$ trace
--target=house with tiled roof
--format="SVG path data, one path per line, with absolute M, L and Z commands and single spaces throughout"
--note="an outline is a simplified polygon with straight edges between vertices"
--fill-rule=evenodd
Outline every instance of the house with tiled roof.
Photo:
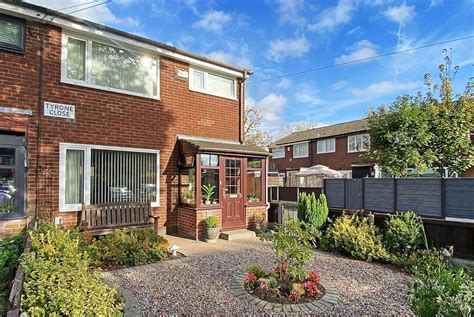
M 270 150 L 272 154 L 270 165 L 270 170 L 277 172 L 285 177 L 285 182 L 286 186 L 296 186 L 296 178 L 292 175 L 302 170 L 317 165 L 324 165 L 334 170 L 341 171 L 348 177 L 358 178 L 363 177 L 373 177 L 377 173 L 373 163 L 367 162 L 360 156 L 369 150 L 370 144 L 368 123 L 366 119 L 361 119 L 292 133 L 281 138 L 274 143 Z

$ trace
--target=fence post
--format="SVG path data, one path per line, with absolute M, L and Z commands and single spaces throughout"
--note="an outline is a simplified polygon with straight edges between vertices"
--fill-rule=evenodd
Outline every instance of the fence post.
M 446 208 L 445 191 L 445 186 L 446 186 L 445 182 L 445 178 L 443 176 L 441 179 L 441 200 L 441 216 L 444 220 L 446 217 Z
M 394 178 L 393 193 L 394 193 L 393 208 L 394 208 L 393 212 L 396 212 L 398 208 L 397 207 L 397 178 Z

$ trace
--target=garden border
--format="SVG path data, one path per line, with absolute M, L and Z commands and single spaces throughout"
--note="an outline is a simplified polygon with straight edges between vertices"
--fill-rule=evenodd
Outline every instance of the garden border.
M 252 295 L 245 290 L 244 284 L 247 273 L 241 273 L 233 281 L 231 288 L 236 297 L 260 308 L 271 310 L 275 312 L 297 312 L 310 313 L 331 307 L 339 302 L 340 297 L 336 288 L 330 283 L 324 283 L 323 286 L 325 290 L 325 295 L 321 298 L 308 303 L 292 304 L 283 304 L 266 301 Z

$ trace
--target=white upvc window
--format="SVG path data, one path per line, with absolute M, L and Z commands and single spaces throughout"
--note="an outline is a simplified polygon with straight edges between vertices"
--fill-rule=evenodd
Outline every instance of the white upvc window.
M 317 154 L 330 153 L 336 152 L 335 151 L 335 138 L 331 138 L 331 139 L 318 140 L 317 143 Z
M 285 147 L 279 147 L 277 148 L 273 148 L 272 151 L 272 158 L 274 159 L 285 158 Z
M 87 204 L 99 204 L 117 202 L 150 202 L 153 207 L 159 206 L 159 178 L 160 172 L 159 165 L 160 151 L 154 150 L 104 146 L 60 143 L 60 166 L 59 195 L 60 211 L 80 211 L 82 203 Z
M 348 153 L 359 152 L 368 151 L 370 148 L 370 138 L 369 134 L 359 134 L 357 135 L 352 135 L 348 136 Z
M 309 152 L 308 147 L 308 143 L 306 142 L 304 143 L 294 144 L 293 147 L 293 158 L 299 158 L 308 157 Z
M 216 96 L 227 98 L 235 100 L 236 98 L 236 80 L 233 78 L 226 77 L 222 75 L 214 73 L 211 73 L 207 71 L 190 67 L 189 71 L 190 75 L 189 82 L 189 90 L 210 94 Z
M 61 82 L 115 92 L 148 98 L 159 99 L 159 59 L 151 54 L 135 51 L 116 44 L 116 46 L 102 43 L 98 40 L 93 40 L 85 37 L 66 34 L 63 33 L 62 40 L 62 50 L 61 57 L 62 61 L 61 74 Z

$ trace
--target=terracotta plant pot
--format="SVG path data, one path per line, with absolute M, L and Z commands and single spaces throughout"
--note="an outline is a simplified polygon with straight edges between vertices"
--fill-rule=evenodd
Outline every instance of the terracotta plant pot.
M 207 228 L 207 237 L 206 242 L 210 243 L 214 243 L 216 242 L 220 232 L 219 229 L 220 228 Z

